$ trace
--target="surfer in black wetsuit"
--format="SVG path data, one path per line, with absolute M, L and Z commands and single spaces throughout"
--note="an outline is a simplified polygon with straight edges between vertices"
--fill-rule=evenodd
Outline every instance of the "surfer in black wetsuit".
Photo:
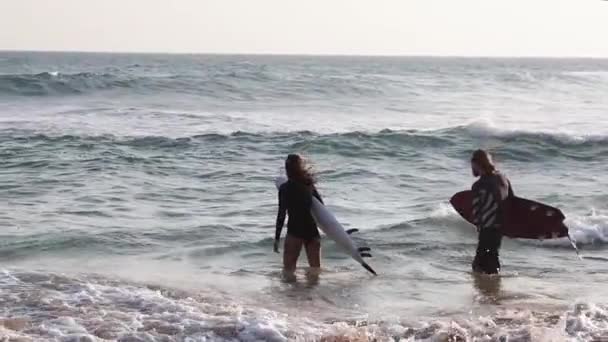
M 502 174 L 496 168 L 489 153 L 483 150 L 478 150 L 473 153 L 471 160 L 472 171 L 474 176 L 480 178 L 472 185 L 473 197 L 473 217 L 479 233 L 479 239 L 475 258 L 472 266 L 474 272 L 489 274 L 496 274 L 500 271 L 499 250 L 501 245 L 502 235 L 500 231 L 502 223 L 504 219 L 503 212 L 503 203 L 509 197 L 514 196 L 509 180 Z
M 312 271 L 318 273 L 320 266 L 320 235 L 315 221 L 311 213 L 313 195 L 322 203 L 323 202 L 315 187 L 315 179 L 302 157 L 296 154 L 290 154 L 285 161 L 285 167 L 288 179 L 279 189 L 279 207 L 277 216 L 274 246 L 274 251 L 279 254 L 279 242 L 286 215 L 289 215 L 287 234 L 284 244 L 283 265 L 285 274 L 290 275 L 294 273 L 302 247 L 305 248 L 309 265 Z

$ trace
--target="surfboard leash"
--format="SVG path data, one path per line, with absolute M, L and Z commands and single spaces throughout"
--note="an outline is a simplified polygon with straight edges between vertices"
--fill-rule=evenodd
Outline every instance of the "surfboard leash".
M 583 260 L 583 258 L 576 244 L 570 235 L 569 233 L 568 235 L 568 239 L 573 247 L 577 255 L 580 260 Z

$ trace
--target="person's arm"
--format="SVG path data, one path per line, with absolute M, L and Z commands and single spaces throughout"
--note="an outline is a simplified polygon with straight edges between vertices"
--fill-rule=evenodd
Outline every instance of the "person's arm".
M 479 232 L 480 228 L 480 225 L 481 219 L 480 215 L 482 203 L 482 201 L 484 197 L 482 192 L 477 185 L 478 184 L 474 184 L 472 188 L 473 195 L 472 206 L 473 223 L 477 228 Z
M 475 184 L 472 189 L 473 193 L 473 222 L 476 226 L 478 230 L 494 225 L 496 220 L 496 214 L 498 209 L 498 205 L 495 200 L 493 193 L 478 184 Z
M 275 233 L 274 250 L 277 254 L 279 251 L 279 242 L 281 234 L 283 228 L 287 213 L 287 205 L 286 192 L 285 187 L 281 186 L 279 190 L 278 198 L 279 202 L 277 215 Z
M 316 187 L 313 186 L 313 196 L 319 200 L 323 205 L 324 203 L 324 202 L 322 198 L 318 192 L 316 188 Z

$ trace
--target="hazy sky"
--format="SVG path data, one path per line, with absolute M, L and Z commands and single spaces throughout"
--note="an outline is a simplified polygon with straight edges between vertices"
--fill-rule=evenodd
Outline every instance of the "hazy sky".
M 608 1 L 595 0 L 289 0 L 0 0 L 0 49 L 166 52 L 260 53 L 346 54 L 393 54 L 548 56 L 608 56 Z

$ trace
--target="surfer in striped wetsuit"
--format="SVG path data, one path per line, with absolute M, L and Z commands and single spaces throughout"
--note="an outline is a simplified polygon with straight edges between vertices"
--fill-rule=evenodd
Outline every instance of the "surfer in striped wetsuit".
M 472 265 L 473 271 L 488 274 L 497 274 L 500 270 L 499 253 L 502 237 L 500 230 L 504 218 L 502 209 L 504 201 L 513 194 L 509 180 L 502 174 L 496 168 L 489 153 L 483 150 L 478 150 L 473 153 L 471 160 L 472 171 L 474 176 L 480 178 L 472 185 L 473 197 L 473 212 L 474 222 L 478 229 L 479 237 L 476 255 Z
M 274 251 L 279 254 L 279 242 L 285 219 L 289 215 L 287 234 L 284 244 L 283 263 L 283 270 L 285 275 L 292 276 L 295 271 L 297 263 L 302 247 L 305 248 L 311 273 L 318 274 L 320 267 L 320 235 L 315 221 L 311 213 L 313 196 L 323 203 L 322 199 L 316 189 L 314 177 L 302 157 L 296 154 L 290 154 L 285 161 L 285 167 L 288 181 L 279 188 L 279 206 L 276 223 Z

